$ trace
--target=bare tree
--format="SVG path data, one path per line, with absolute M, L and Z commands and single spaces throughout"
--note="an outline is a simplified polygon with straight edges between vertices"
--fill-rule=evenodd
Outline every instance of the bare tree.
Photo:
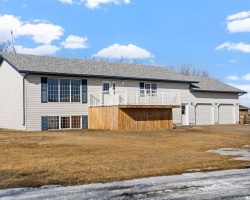
M 187 65 L 175 66 L 171 66 L 167 67 L 174 71 L 180 74 L 190 76 L 195 76 L 206 77 L 210 77 L 208 72 L 205 70 L 198 69 L 194 67 L 189 64 L 185 64 Z
M 141 64 L 141 62 L 136 58 L 131 59 L 127 58 L 126 58 L 123 56 L 121 56 L 120 58 L 112 59 L 108 58 L 110 57 L 102 57 L 94 56 L 90 59 L 94 60 L 108 62 L 110 62 L 114 61 L 112 62 L 123 63 L 128 63 L 137 64 Z
M 6 52 L 4 53 L 9 52 L 10 52 L 12 48 L 12 44 L 9 40 L 5 40 L 7 41 L 0 42 L 0 52 Z

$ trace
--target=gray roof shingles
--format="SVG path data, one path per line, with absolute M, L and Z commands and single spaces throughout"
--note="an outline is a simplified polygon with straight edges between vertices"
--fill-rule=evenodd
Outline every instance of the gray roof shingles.
M 231 92 L 242 93 L 246 93 L 246 92 L 237 88 L 224 83 L 215 79 L 210 78 L 206 77 L 194 77 L 194 75 L 191 79 L 195 81 L 198 81 L 198 83 L 192 83 L 192 85 L 196 86 L 192 88 L 194 89 L 192 90 L 197 91 L 212 91 Z
M 7 61 L 20 72 L 30 72 L 44 74 L 42 73 L 61 74 L 76 75 L 98 77 L 111 77 L 133 79 L 140 79 L 160 81 L 168 81 L 187 82 L 192 83 L 194 91 L 211 91 L 226 92 L 245 93 L 245 91 L 239 89 L 231 86 L 211 78 L 197 77 L 187 76 L 176 73 L 169 69 L 165 67 L 160 67 L 127 63 L 106 62 L 93 60 L 88 60 L 74 59 L 64 58 L 45 56 L 29 55 L 23 54 L 17 54 L 1 53 L 0 56 L 4 58 Z

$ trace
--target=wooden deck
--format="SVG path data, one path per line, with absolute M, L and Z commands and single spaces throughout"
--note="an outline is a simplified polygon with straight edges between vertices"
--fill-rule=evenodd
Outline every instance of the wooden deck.
M 92 129 L 113 130 L 116 131 L 133 131 L 154 130 L 160 130 L 171 129 L 173 128 L 172 117 L 172 108 L 176 108 L 180 106 L 163 106 L 155 105 L 157 106 L 141 105 L 121 105 L 117 106 L 109 106 L 89 107 L 88 114 L 89 112 L 89 128 Z

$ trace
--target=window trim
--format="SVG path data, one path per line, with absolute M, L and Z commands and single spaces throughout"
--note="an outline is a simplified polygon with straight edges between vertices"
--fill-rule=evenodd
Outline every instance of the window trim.
M 72 103 L 81 104 L 82 102 L 82 83 L 81 85 L 82 79 L 65 78 L 49 77 L 47 77 L 47 103 Z M 49 101 L 49 79 L 58 79 L 58 102 L 53 102 Z M 70 80 L 69 91 L 70 89 L 69 95 L 70 93 L 69 100 L 71 101 L 67 102 L 61 102 L 61 95 L 60 97 L 61 93 L 60 89 L 61 83 L 61 79 L 62 79 L 66 80 L 64 79 Z M 80 101 L 78 102 L 72 102 L 72 92 L 71 94 L 72 90 L 72 83 L 71 85 L 72 80 L 78 80 L 80 83 Z
M 112 86 L 112 81 L 102 81 L 102 90 L 103 94 L 105 94 L 109 95 L 110 93 L 110 89 Z M 104 84 L 109 84 L 109 86 L 108 90 L 104 90 Z
M 158 90 L 158 84 L 153 82 L 139 82 L 140 92 L 143 97 L 145 95 L 144 93 L 146 90 L 146 94 L 148 96 L 157 96 Z M 156 90 L 153 91 L 152 89 L 152 85 L 156 85 Z M 146 84 L 148 86 L 149 84 L 150 88 L 148 89 L 145 88 Z M 143 84 L 143 90 L 141 87 Z
M 60 116 L 56 115 L 51 115 L 49 116 L 48 117 L 48 130 L 59 130 L 60 128 Z M 49 129 L 49 117 L 58 117 L 58 129 Z
M 63 116 L 59 116 L 60 122 L 60 127 L 58 127 L 62 130 L 67 130 L 71 129 L 71 116 L 65 115 L 61 115 Z M 69 128 L 62 128 L 62 122 L 61 121 L 63 117 L 65 118 L 69 118 Z
M 82 115 L 51 115 L 47 116 L 48 118 L 48 123 L 49 121 L 49 117 L 59 117 L 59 128 L 57 129 L 49 129 L 49 122 L 48 125 L 48 130 L 52 130 L 50 131 L 57 130 L 71 130 L 71 129 L 73 130 L 82 129 Z M 70 128 L 62 128 L 61 125 L 61 118 L 63 117 L 70 117 Z M 80 117 L 80 122 L 79 120 L 80 126 L 80 128 L 72 128 L 72 117 Z

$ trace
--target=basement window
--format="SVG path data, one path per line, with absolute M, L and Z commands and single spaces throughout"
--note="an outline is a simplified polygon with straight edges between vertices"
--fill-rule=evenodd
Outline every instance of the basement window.
M 48 128 L 49 130 L 66 129 L 80 129 L 82 124 L 81 122 L 82 116 L 48 116 Z
M 48 129 L 59 129 L 59 116 L 49 116 L 48 119 Z
M 71 128 L 73 129 L 77 128 L 81 128 L 81 116 L 72 116 L 71 119 Z
M 61 117 L 61 129 L 69 129 L 70 127 L 70 117 Z

